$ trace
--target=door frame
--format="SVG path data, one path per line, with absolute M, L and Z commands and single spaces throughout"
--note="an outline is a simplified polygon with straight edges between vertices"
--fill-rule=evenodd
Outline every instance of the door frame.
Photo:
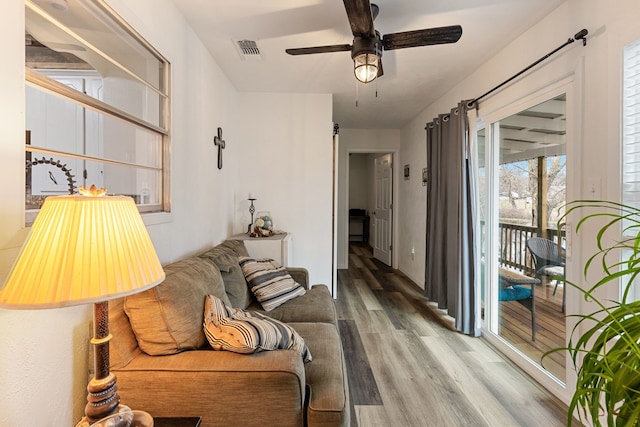
M 567 94 L 566 114 L 568 122 L 566 140 L 567 170 L 572 172 L 567 174 L 566 191 L 567 200 L 575 199 L 581 180 L 581 170 L 577 166 L 580 162 L 578 141 L 582 140 L 580 130 L 582 125 L 579 112 L 582 99 L 580 84 L 583 80 L 580 62 L 574 72 L 540 89 L 522 96 L 515 100 L 495 99 L 490 105 L 500 104 L 499 108 L 481 107 L 481 118 L 485 125 L 486 135 L 487 165 L 494 164 L 496 154 L 493 149 L 491 124 L 520 111 L 563 93 Z M 494 347 L 530 375 L 544 387 L 565 403 L 568 403 L 575 383 L 575 373 L 571 368 L 572 364 L 569 354 L 566 355 L 566 378 L 564 383 L 549 374 L 537 364 L 513 346 L 491 331 L 490 321 L 493 315 L 488 301 L 497 299 L 497 290 L 490 284 L 498 282 L 497 269 L 486 268 L 485 316 L 481 326 L 483 338 L 490 342 Z M 497 250 L 497 230 L 488 230 L 488 258 L 492 260 Z M 576 313 L 578 305 L 573 297 L 575 292 L 571 287 L 567 287 L 567 302 L 566 313 Z M 490 200 L 491 212 L 487 212 L 487 224 L 496 220 L 497 204 L 496 200 Z M 567 316 L 565 341 L 567 342 L 575 321 Z M 486 171 L 490 187 L 496 186 L 494 171 Z M 568 256 L 566 274 L 570 278 L 575 268 Z M 571 245 L 569 229 L 571 224 L 567 223 L 567 246 Z M 496 188 L 489 188 L 489 194 L 496 198 Z
M 398 263 L 397 248 L 399 247 L 398 238 L 398 211 L 399 203 L 398 199 L 401 168 L 397 167 L 400 158 L 398 149 L 387 149 L 381 148 L 377 149 L 357 148 L 348 148 L 346 151 L 346 157 L 345 192 L 344 197 L 346 201 L 342 213 L 342 229 L 345 230 L 346 236 L 342 236 L 343 238 L 344 259 L 338 264 L 343 268 L 347 268 L 348 264 L 348 252 L 349 240 L 348 236 L 349 224 L 348 206 L 349 194 L 350 154 L 384 154 L 389 153 L 392 157 L 393 176 L 392 213 L 392 245 L 393 249 L 391 258 L 392 268 L 398 268 Z

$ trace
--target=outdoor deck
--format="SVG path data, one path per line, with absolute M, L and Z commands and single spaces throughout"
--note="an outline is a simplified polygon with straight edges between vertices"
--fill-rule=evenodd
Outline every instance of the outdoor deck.
M 563 286 L 559 286 L 555 295 L 553 296 L 554 284 L 543 281 L 543 283 L 537 286 L 535 294 L 536 318 L 536 342 L 531 341 L 531 312 L 516 301 L 500 302 L 500 335 L 533 360 L 539 363 L 543 353 L 551 349 L 565 346 L 565 315 L 562 311 Z M 560 380 L 565 380 L 565 353 L 559 352 L 546 357 L 542 365 Z

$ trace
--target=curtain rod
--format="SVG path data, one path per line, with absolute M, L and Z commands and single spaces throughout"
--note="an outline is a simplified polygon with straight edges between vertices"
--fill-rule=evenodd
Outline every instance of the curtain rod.
M 480 100 L 485 97 L 492 93 L 513 80 L 541 62 L 545 60 L 560 50 L 577 40 L 583 40 L 583 46 L 586 46 L 587 41 L 586 37 L 588 33 L 587 29 L 583 29 L 575 34 L 573 38 L 570 38 L 563 44 L 547 54 L 530 65 L 511 77 L 480 96 L 470 101 L 467 105 L 471 107 Z

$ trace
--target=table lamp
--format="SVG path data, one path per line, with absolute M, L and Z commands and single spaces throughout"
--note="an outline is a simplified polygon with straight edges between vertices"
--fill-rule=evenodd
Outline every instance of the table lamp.
M 78 195 L 51 196 L 46 199 L 16 260 L 0 293 L 0 307 L 11 309 L 31 309 L 54 308 L 94 303 L 94 336 L 90 343 L 94 346 L 94 378 L 89 382 L 85 416 L 80 424 L 90 424 L 121 411 L 131 411 L 128 407 L 120 404 L 115 375 L 109 371 L 109 349 L 108 300 L 126 296 L 151 288 L 164 280 L 165 275 L 142 219 L 132 198 L 123 196 L 106 196 L 106 189 L 97 189 L 93 186 L 88 190 L 81 187 Z

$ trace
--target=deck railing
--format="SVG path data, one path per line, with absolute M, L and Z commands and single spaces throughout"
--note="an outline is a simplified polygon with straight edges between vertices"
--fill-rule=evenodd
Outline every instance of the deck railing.
M 526 274 L 531 275 L 535 273 L 532 259 L 530 254 L 526 248 L 526 243 L 528 239 L 538 236 L 538 232 L 537 227 L 499 222 L 499 261 L 500 265 L 509 267 L 521 271 Z M 547 238 L 555 242 L 558 237 L 558 229 L 546 229 Z M 484 236 L 484 231 L 485 224 L 481 221 L 482 231 L 482 236 Z M 563 231 L 562 236 L 565 236 Z

